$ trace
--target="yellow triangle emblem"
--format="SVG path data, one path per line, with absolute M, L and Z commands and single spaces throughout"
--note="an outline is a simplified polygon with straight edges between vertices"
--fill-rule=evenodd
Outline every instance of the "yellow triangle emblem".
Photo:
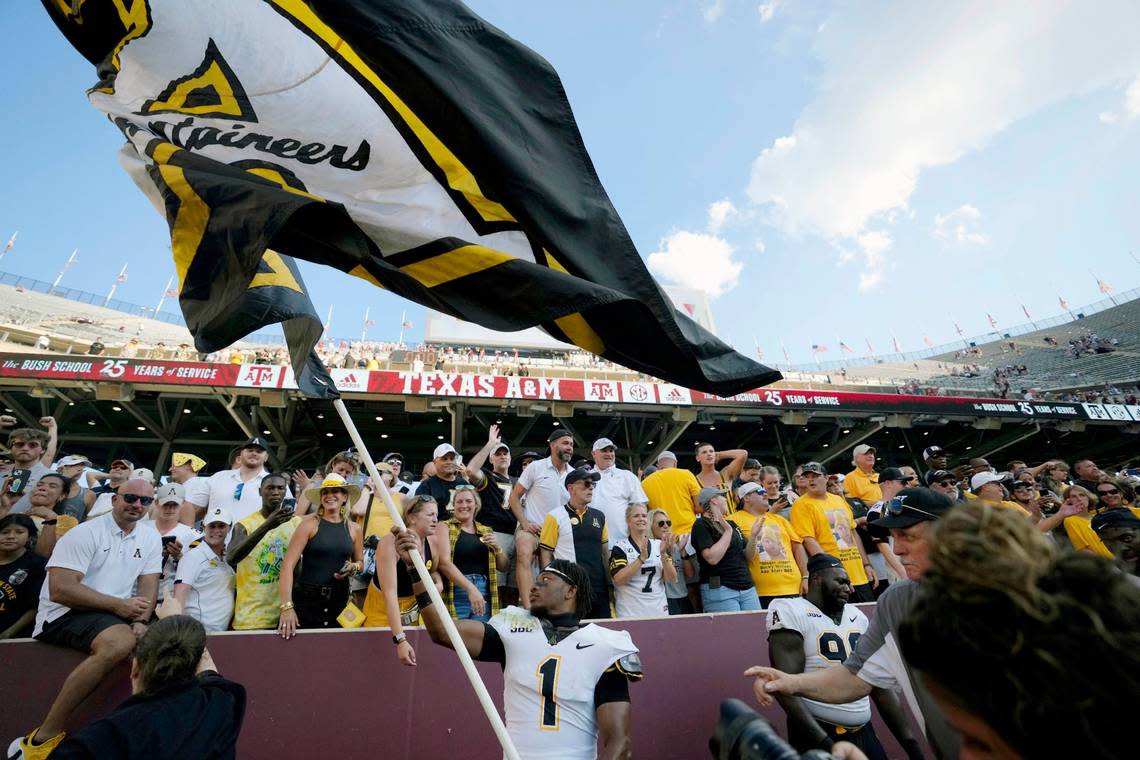
M 241 84 L 211 38 L 208 43 L 203 60 L 193 73 L 170 82 L 156 99 L 145 102 L 141 112 L 148 114 L 167 113 L 178 113 L 196 116 L 256 122 L 257 118 Z

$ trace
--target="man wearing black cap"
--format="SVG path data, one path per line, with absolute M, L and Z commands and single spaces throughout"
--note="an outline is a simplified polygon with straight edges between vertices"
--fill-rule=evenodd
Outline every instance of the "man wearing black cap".
M 605 513 L 589 505 L 593 497 L 594 488 L 602 476 L 598 473 L 585 468 L 577 468 L 566 474 L 565 485 L 569 498 L 568 503 L 551 511 L 545 516 L 540 539 L 540 562 L 545 568 L 553 559 L 565 559 L 577 564 L 587 571 L 592 589 L 591 603 L 587 618 L 610 618 L 608 561 L 609 555 L 609 540 Z
M 490 425 L 487 443 L 467 463 L 465 474 L 480 496 L 481 506 L 478 515 L 478 522 L 492 529 L 498 546 L 508 556 L 509 568 L 507 572 L 498 574 L 500 599 L 504 606 L 515 603 L 517 595 L 514 567 L 516 559 L 516 542 L 515 537 L 518 521 L 506 506 L 510 492 L 516 479 L 509 476 L 511 461 L 510 448 L 502 439 L 498 425 Z M 484 464 L 489 462 L 490 470 L 484 470 Z
M 523 470 L 510 495 L 509 507 L 518 522 L 516 541 L 516 576 L 521 604 L 525 607 L 529 605 L 530 590 L 533 585 L 533 566 L 537 553 L 538 540 L 547 514 L 565 503 L 565 479 L 572 469 L 568 464 L 573 457 L 574 439 L 567 429 L 555 428 L 548 438 L 549 456 L 534 461 Z
M 868 627 L 868 619 L 858 607 L 847 602 L 852 592 L 850 579 L 841 561 L 830 555 L 820 553 L 808 559 L 809 588 L 805 597 L 774 599 L 768 609 L 769 653 L 772 666 L 788 673 L 810 673 L 843 662 Z M 788 716 L 788 742 L 801 752 L 811 749 L 830 751 L 834 742 L 847 741 L 855 745 L 871 760 L 885 760 L 886 756 L 871 724 L 870 699 L 865 696 L 848 703 L 834 705 L 782 694 L 776 697 Z M 891 724 L 906 726 L 906 722 L 893 695 L 881 689 L 872 691 L 883 712 L 882 695 L 888 706 L 884 718 L 889 714 L 896 718 Z
M 946 760 L 959 757 L 960 736 L 951 727 L 923 683 L 903 661 L 897 645 L 898 629 L 916 602 L 920 591 L 919 581 L 932 564 L 932 543 L 934 523 L 955 506 L 948 497 L 925 488 L 902 489 L 883 509 L 884 516 L 875 525 L 891 530 L 895 551 L 910 580 L 893 585 L 878 601 L 874 618 L 841 668 L 830 668 L 806 674 L 789 674 L 778 669 L 756 666 L 747 670 L 745 675 L 756 676 L 754 692 L 761 705 L 770 706 L 777 694 L 796 695 L 832 704 L 846 703 L 870 694 L 874 688 L 903 692 L 914 715 L 924 720 L 927 738 L 938 757 Z
M 871 563 L 880 579 L 880 586 L 874 591 L 877 599 L 889 585 L 888 568 L 898 580 L 906 578 L 905 572 L 891 548 L 889 530 L 873 525 L 876 520 L 881 519 L 883 506 L 896 496 L 907 485 L 908 477 L 901 468 L 889 467 L 883 469 L 878 478 L 882 499 L 870 506 L 866 518 L 858 528 Z
M 234 523 L 239 521 L 261 509 L 262 503 L 260 492 L 261 480 L 270 473 L 264 468 L 268 457 L 268 442 L 262 437 L 253 437 L 242 446 L 237 455 L 237 468 L 216 472 L 208 479 L 209 493 L 208 503 L 203 507 L 222 507 L 228 511 Z M 292 494 L 287 491 L 286 498 L 291 498 Z
M 1113 555 L 1117 564 L 1123 572 L 1140 577 L 1140 518 L 1133 512 L 1134 508 L 1114 508 L 1105 510 L 1093 517 L 1091 523 L 1092 529 Z
M 924 477 L 924 482 L 929 489 L 945 496 L 953 502 L 959 502 L 963 498 L 958 488 L 958 477 L 952 472 L 944 469 L 930 470 Z

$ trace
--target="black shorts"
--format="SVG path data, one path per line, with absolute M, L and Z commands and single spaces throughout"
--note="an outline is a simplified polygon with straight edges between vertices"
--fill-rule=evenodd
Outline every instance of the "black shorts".
M 868 760 L 887 760 L 887 756 L 874 731 L 873 726 L 870 722 L 861 728 L 849 729 L 816 719 L 816 723 L 822 728 L 833 742 L 845 741 L 853 744 L 857 747 L 867 756 Z M 789 720 L 788 727 L 788 741 L 793 747 L 802 752 L 817 748 L 813 743 L 810 735 L 795 722 Z
M 70 610 L 62 616 L 52 621 L 45 623 L 39 635 L 34 638 L 42 642 L 70 648 L 87 653 L 91 653 L 91 646 L 96 637 L 105 630 L 117 625 L 129 625 L 126 621 L 110 613 L 92 610 Z
M 867 603 L 874 602 L 876 599 L 870 582 L 853 586 L 853 592 L 848 601 L 850 603 Z

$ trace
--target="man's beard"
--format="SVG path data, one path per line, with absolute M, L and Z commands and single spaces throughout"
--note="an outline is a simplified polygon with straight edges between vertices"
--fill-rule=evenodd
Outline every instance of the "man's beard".
M 560 461 L 564 463 L 568 463 L 571 459 L 573 455 L 572 452 L 558 451 L 557 456 Z

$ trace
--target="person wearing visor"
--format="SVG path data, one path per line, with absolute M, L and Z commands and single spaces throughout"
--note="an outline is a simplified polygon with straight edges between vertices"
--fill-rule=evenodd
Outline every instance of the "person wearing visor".
M 207 465 L 205 460 L 193 454 L 182 452 L 174 452 L 171 456 L 171 465 L 169 469 L 170 480 L 184 489 L 184 501 L 179 512 L 179 521 L 187 525 L 193 526 L 198 524 L 204 516 L 209 499 L 210 489 L 208 479 L 200 475 Z
M 380 461 L 390 467 L 392 472 L 393 484 L 389 489 L 394 493 L 406 495 L 412 492 L 412 484 L 404 481 L 400 478 L 401 473 L 404 469 L 405 458 L 400 452 L 389 452 L 384 455 Z
M 745 671 L 745 676 L 754 677 L 753 690 L 758 702 L 765 707 L 773 705 L 777 694 L 798 696 L 829 704 L 848 703 L 868 695 L 876 688 L 903 693 L 913 714 L 925 723 L 926 737 L 938 757 L 948 760 L 959 757 L 960 736 L 951 727 L 941 709 L 913 670 L 903 661 L 897 645 L 899 629 L 917 602 L 921 592 L 921 578 L 932 565 L 934 525 L 956 506 L 947 496 L 926 488 L 907 488 L 883 505 L 881 518 L 873 524 L 890 530 L 896 555 L 906 571 L 908 580 L 891 585 L 878 600 L 874 617 L 842 665 L 802 674 L 790 674 L 775 668 L 755 666 Z M 914 746 L 908 748 L 908 758 L 922 758 L 922 753 L 914 754 Z

